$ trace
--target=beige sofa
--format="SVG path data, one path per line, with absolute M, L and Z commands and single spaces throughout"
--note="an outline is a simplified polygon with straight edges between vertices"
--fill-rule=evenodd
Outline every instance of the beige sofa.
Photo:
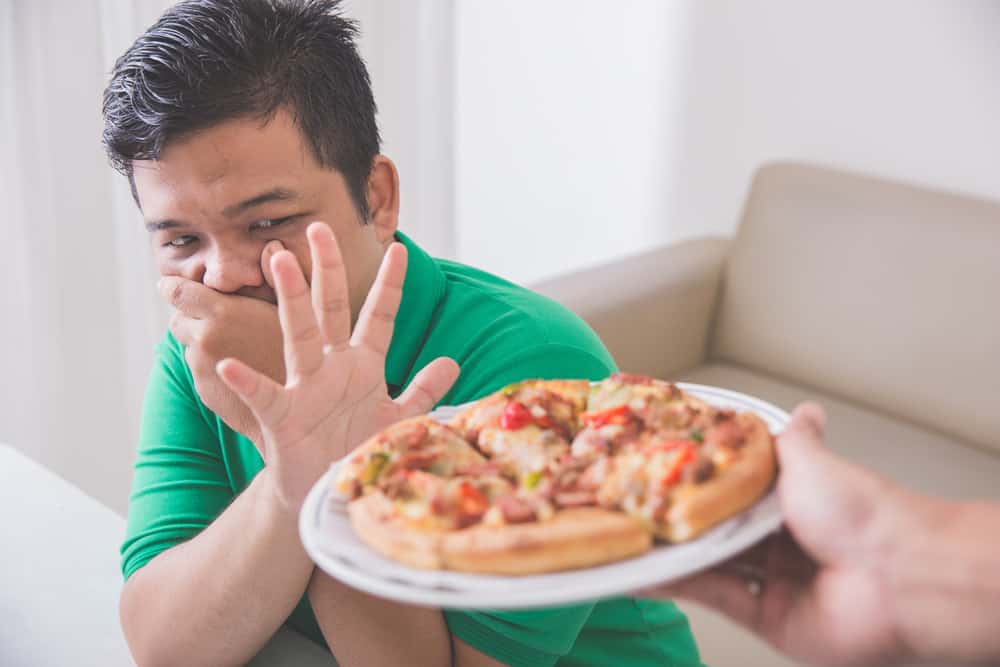
M 1000 498 L 1000 204 L 802 164 L 780 163 L 761 167 L 753 181 L 737 233 L 733 239 L 701 239 L 677 244 L 533 286 L 579 313 L 600 334 L 623 370 L 726 387 L 755 395 L 788 409 L 806 398 L 818 399 L 828 410 L 830 447 L 914 489 L 945 496 Z M 716 667 L 792 665 L 737 627 L 703 610 L 687 606 L 707 663 Z

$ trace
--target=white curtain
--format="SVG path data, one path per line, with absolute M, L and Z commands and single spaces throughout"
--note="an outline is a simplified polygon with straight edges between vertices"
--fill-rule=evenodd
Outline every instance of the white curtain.
M 101 93 L 114 58 L 168 3 L 164 0 L 66 2 L 62 0 L 7 0 L 0 11 L 0 71 L 2 75 L 2 150 L 0 154 L 0 199 L 8 209 L 2 223 L 7 257 L 0 265 L 3 324 L 0 328 L 3 388 L 0 398 L 0 439 L 32 456 L 116 509 L 124 509 L 144 384 L 154 343 L 163 330 L 166 313 L 156 297 L 147 239 L 123 179 L 107 166 L 101 146 Z
M 146 235 L 123 178 L 108 167 L 101 146 L 101 94 L 115 58 L 172 3 L 167 0 L 0 0 L 0 201 L 6 210 L 0 223 L 0 421 L 0 441 L 16 447 L 121 512 L 126 506 L 143 392 L 155 342 L 163 333 L 168 314 L 155 293 L 155 278 Z M 450 0 L 355 0 L 344 7 L 362 22 L 361 50 L 371 68 L 387 153 L 397 161 L 402 174 L 402 227 L 440 256 L 452 254 Z

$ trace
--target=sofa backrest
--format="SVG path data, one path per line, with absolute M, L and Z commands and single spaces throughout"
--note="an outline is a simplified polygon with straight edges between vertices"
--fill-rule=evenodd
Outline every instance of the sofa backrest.
M 726 269 L 709 355 L 829 392 L 983 446 L 1000 450 L 1000 203 L 811 166 L 787 163 L 764 166 L 754 179 Z

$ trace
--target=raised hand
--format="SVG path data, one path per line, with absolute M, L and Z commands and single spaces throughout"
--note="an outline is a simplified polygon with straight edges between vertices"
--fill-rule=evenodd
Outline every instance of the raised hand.
M 220 362 L 216 370 L 228 387 L 240 397 L 260 424 L 264 462 L 274 475 L 280 502 L 298 509 L 308 491 L 330 463 L 342 457 L 370 435 L 396 421 L 428 411 L 444 396 L 458 376 L 458 365 L 451 359 L 440 357 L 421 370 L 398 400 L 389 397 L 384 375 L 385 362 L 401 297 L 407 262 L 405 246 L 395 243 L 389 247 L 352 333 L 348 292 L 344 266 L 335 238 L 327 225 L 314 222 L 307 230 L 313 269 L 310 287 L 293 254 L 284 250 L 273 255 L 270 266 L 277 294 L 279 317 L 283 336 L 286 379 L 284 387 L 233 357 Z

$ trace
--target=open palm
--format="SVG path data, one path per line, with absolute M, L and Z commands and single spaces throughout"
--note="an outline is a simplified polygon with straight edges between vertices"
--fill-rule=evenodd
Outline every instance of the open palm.
M 440 357 L 421 370 L 398 400 L 390 398 L 384 378 L 385 361 L 401 299 L 407 261 L 406 248 L 396 242 L 389 247 L 352 333 L 348 292 L 344 267 L 339 248 L 329 226 L 314 222 L 307 231 L 312 261 L 312 281 L 308 284 L 294 255 L 286 250 L 276 253 L 271 260 L 283 339 L 287 383 L 283 386 L 232 357 L 219 363 L 218 374 L 249 408 L 261 427 L 264 463 L 272 469 L 283 501 L 298 508 L 312 485 L 332 461 L 340 459 L 370 435 L 398 420 L 428 411 L 442 398 L 458 376 L 458 365 L 451 359 Z

